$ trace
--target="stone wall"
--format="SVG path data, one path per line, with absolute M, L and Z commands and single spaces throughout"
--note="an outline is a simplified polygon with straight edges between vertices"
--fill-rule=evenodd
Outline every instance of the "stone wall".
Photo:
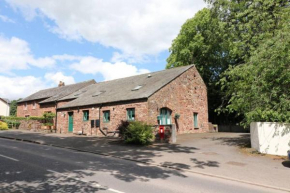
M 26 130 L 41 131 L 42 122 L 38 120 L 20 120 L 20 124 L 18 129 Z
M 34 101 L 30 101 L 21 103 L 18 103 L 17 108 L 17 117 L 35 116 L 41 116 L 42 110 L 41 112 L 40 106 L 39 104 L 40 100 L 38 100 L 34 102 L 36 103 L 35 108 L 33 106 Z M 25 109 L 25 104 L 27 104 L 27 106 Z
M 103 105 L 100 107 L 97 105 L 93 105 L 85 107 L 79 107 L 61 110 L 58 111 L 57 116 L 57 132 L 62 133 L 68 133 L 68 113 L 71 112 L 74 114 L 74 120 L 73 133 L 81 133 L 87 135 L 102 135 L 98 128 L 91 129 L 91 125 L 90 121 L 83 121 L 83 111 L 89 111 L 89 120 L 94 120 L 99 119 L 99 111 L 101 112 L 100 117 L 100 121 L 101 129 L 107 128 L 109 132 L 116 130 L 121 121 L 127 119 L 127 108 L 135 108 L 136 120 L 147 122 L 149 124 L 154 125 L 158 125 L 157 117 L 160 113 L 161 108 L 166 107 L 172 111 L 171 118 L 171 122 L 176 125 L 177 131 L 179 133 L 200 133 L 209 131 L 208 124 L 208 117 L 207 94 L 206 86 L 195 67 L 193 67 L 178 77 L 170 83 L 162 88 L 154 94 L 148 100 L 122 102 Z M 110 122 L 106 123 L 103 120 L 103 111 L 110 111 Z M 194 119 L 193 114 L 198 112 L 198 127 L 194 129 Z M 175 114 L 180 114 L 180 119 L 174 119 Z
M 146 100 L 136 100 L 138 101 L 133 101 L 118 103 L 107 104 L 100 107 L 96 105 L 89 106 L 85 107 L 73 108 L 62 110 L 58 110 L 57 117 L 57 133 L 68 133 L 68 113 L 71 112 L 73 113 L 73 133 L 81 133 L 87 135 L 97 135 L 102 136 L 102 134 L 99 130 L 99 128 L 91 128 L 91 120 L 100 119 L 100 124 L 102 131 L 105 127 L 110 131 L 115 131 L 122 120 L 127 120 L 127 108 L 135 108 L 135 120 L 147 122 L 148 116 L 148 108 Z M 110 122 L 104 122 L 103 113 L 105 111 L 110 111 Z M 89 111 L 89 121 L 83 121 L 83 111 Z M 99 118 L 99 112 L 101 113 Z
M 18 103 L 17 108 L 17 117 L 36 116 L 40 117 L 41 116 L 46 112 L 49 112 L 56 113 L 56 105 L 54 102 L 42 104 L 38 104 L 43 100 L 35 100 L 37 101 L 31 101 L 20 103 Z M 70 100 L 66 101 L 64 101 L 58 102 L 57 106 L 60 107 L 65 104 Z M 34 102 L 36 103 L 34 109 L 33 104 Z M 25 104 L 27 104 L 27 108 L 25 108 Z
M 149 123 L 153 124 L 157 124 L 157 117 L 160 113 L 160 109 L 166 107 L 172 111 L 171 118 L 171 123 L 176 124 L 177 132 L 180 133 L 199 133 L 208 132 L 208 113 L 207 94 L 207 90 L 206 86 L 201 77 L 194 66 L 187 71 L 178 77 L 170 83 L 151 96 L 148 100 L 149 114 Z M 194 119 L 193 114 L 198 112 L 198 128 L 194 128 Z M 175 120 L 174 118 L 175 114 L 179 114 L 180 118 Z

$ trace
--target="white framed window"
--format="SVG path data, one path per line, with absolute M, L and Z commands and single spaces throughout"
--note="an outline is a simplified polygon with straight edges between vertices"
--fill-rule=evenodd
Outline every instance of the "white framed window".
M 199 128 L 198 119 L 198 113 L 194 113 L 194 128 Z
M 25 102 L 24 106 L 24 110 L 27 110 L 27 102 Z
M 163 125 L 170 125 L 171 123 L 171 110 L 167 108 L 161 108 L 160 111 L 160 124 Z

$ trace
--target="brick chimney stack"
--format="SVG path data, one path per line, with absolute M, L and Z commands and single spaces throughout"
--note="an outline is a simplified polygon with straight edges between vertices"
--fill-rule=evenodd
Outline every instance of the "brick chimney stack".
M 61 81 L 60 81 L 58 85 L 58 87 L 65 86 L 65 83 Z

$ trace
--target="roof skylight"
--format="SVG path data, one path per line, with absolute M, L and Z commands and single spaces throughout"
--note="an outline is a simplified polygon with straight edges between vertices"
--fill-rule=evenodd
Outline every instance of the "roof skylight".
M 139 85 L 132 89 L 132 91 L 140 90 L 138 89 L 142 88 L 142 85 Z
M 106 91 L 98 91 L 91 96 L 94 97 L 98 96 Z

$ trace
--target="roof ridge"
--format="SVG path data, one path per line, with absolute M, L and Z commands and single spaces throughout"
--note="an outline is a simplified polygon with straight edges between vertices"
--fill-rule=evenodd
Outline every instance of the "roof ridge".
M 109 80 L 98 82 L 96 82 L 97 84 L 102 83 L 113 81 L 120 80 L 133 77 L 139 76 L 143 76 L 149 74 L 147 75 L 152 74 L 159 73 L 159 72 L 171 70 L 175 70 L 179 68 L 189 68 L 193 66 L 194 66 L 194 64 L 190 64 L 192 65 L 180 66 L 167 69 L 165 69 L 157 71 L 147 73 L 139 74 L 131 76 L 124 77 L 115 79 Z
M 37 91 L 38 92 L 47 90 L 51 89 L 62 88 L 75 85 L 84 83 L 92 81 L 96 81 L 94 79 L 90 79 L 90 80 L 80 82 L 72 84 L 69 84 L 64 86 L 58 87 L 59 86 L 44 89 Z
M 159 71 L 128 77 L 121 78 L 108 81 L 98 82 L 97 84 L 89 85 L 88 88 L 90 91 L 83 94 L 78 97 L 73 96 L 74 92 L 67 97 L 61 98 L 72 99 L 71 101 L 57 109 L 61 109 L 70 107 L 83 106 L 90 104 L 100 104 L 121 101 L 145 99 L 149 97 L 156 92 L 177 78 L 190 69 L 194 68 L 194 65 L 188 65 L 186 66 L 179 67 L 172 69 L 167 69 Z M 92 96 L 94 92 L 102 90 L 103 89 L 108 91 L 105 95 L 101 95 L 97 97 Z M 149 84 L 142 89 L 142 88 L 137 91 L 131 92 L 136 85 L 135 84 L 143 85 L 141 83 Z M 149 74 L 153 74 L 152 78 L 145 78 Z

